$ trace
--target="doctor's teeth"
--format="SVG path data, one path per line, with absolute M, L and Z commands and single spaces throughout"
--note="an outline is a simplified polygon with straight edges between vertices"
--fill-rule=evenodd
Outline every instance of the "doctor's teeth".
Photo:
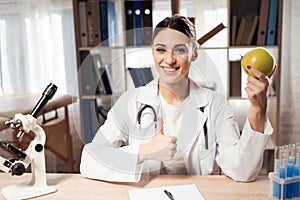
M 164 71 L 165 70 L 169 72 L 172 72 L 176 70 L 177 69 L 172 68 L 164 67 Z

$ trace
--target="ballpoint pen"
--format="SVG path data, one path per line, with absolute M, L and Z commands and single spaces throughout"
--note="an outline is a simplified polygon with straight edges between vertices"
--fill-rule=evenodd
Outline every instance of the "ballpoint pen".
M 167 190 L 164 190 L 164 193 L 167 195 L 170 200 L 175 200 L 172 194 L 172 193 Z

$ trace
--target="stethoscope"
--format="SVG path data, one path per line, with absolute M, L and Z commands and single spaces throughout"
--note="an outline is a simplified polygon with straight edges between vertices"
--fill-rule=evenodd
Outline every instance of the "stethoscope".
M 138 111 L 137 116 L 137 120 L 140 127 L 141 125 L 141 119 L 143 111 L 147 108 L 150 108 L 152 110 L 154 117 L 153 122 L 154 120 L 155 126 L 155 130 L 157 127 L 157 115 L 155 109 L 150 105 L 147 104 L 143 105 L 141 109 Z
M 155 126 L 155 130 L 157 127 L 157 115 L 155 110 L 151 105 L 145 104 L 144 104 L 138 112 L 137 115 L 137 120 L 140 127 L 141 125 L 141 118 L 144 110 L 148 108 L 150 108 L 152 110 L 154 117 L 153 122 L 154 120 Z M 208 133 L 207 126 L 207 120 L 206 120 L 203 126 L 204 135 L 205 141 L 205 148 L 207 151 L 208 147 L 208 138 L 207 131 Z M 200 111 L 204 113 L 204 107 L 200 107 Z

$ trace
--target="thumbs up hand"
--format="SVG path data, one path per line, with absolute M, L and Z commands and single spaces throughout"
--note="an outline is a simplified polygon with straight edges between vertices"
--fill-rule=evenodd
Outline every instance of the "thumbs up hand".
M 171 160 L 176 152 L 177 144 L 176 145 L 177 138 L 173 136 L 168 136 L 164 135 L 163 130 L 163 122 L 162 118 L 158 118 L 158 130 L 155 136 L 147 143 L 142 144 L 140 145 L 138 162 L 140 163 L 146 160 L 150 159 L 162 161 L 167 161 Z

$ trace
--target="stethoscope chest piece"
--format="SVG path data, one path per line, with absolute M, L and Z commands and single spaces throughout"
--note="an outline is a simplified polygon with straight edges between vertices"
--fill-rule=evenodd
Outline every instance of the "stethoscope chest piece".
M 138 124 L 141 129 L 148 128 L 153 125 L 154 125 L 156 129 L 157 119 L 157 115 L 155 110 L 151 105 L 145 104 L 144 106 L 143 104 L 137 114 L 137 120 Z

